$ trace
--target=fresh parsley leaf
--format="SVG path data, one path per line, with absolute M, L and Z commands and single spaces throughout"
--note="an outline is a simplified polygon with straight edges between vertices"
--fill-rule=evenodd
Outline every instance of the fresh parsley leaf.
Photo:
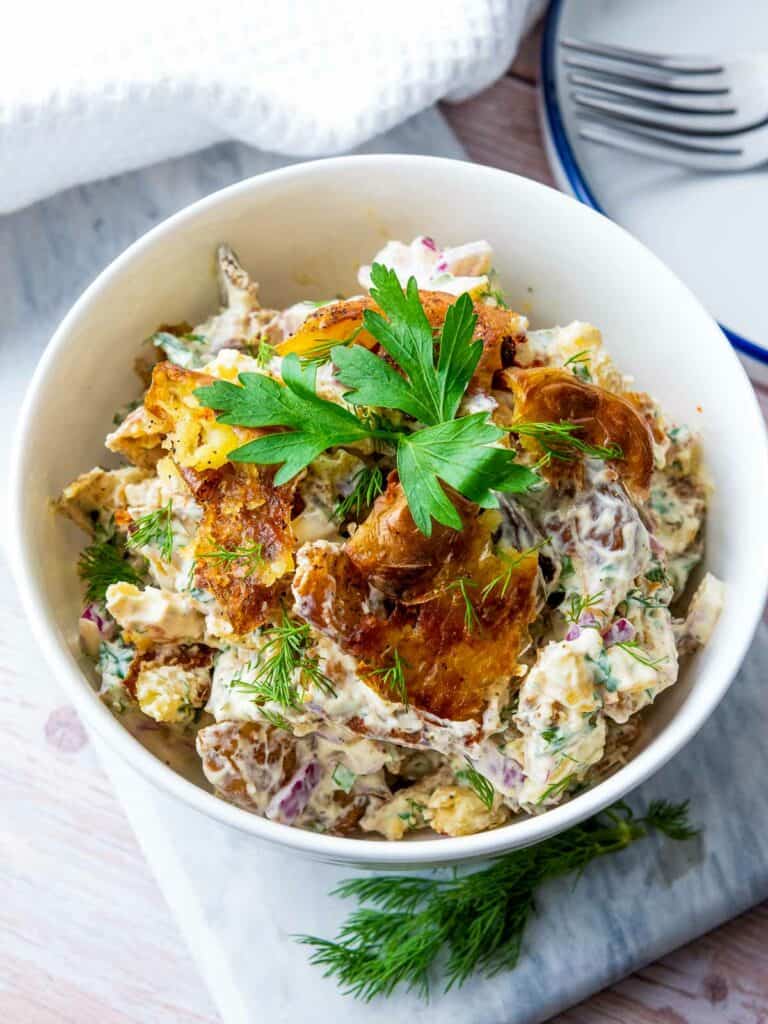
M 319 397 L 315 392 L 316 366 L 312 364 L 303 367 L 295 353 L 284 357 L 282 365 L 283 385 L 261 374 L 243 373 L 239 377 L 242 387 L 222 380 L 196 389 L 195 394 L 202 405 L 224 413 L 217 418 L 223 423 L 251 427 L 280 426 L 290 428 L 290 432 L 272 434 L 255 439 L 229 453 L 232 462 L 283 463 L 274 480 L 278 485 L 288 481 L 328 448 L 353 443 L 375 435 L 374 431 L 347 409 Z
M 498 500 L 492 491 L 519 492 L 526 490 L 539 479 L 531 470 L 515 462 L 515 454 L 511 449 L 491 447 L 504 433 L 488 421 L 486 413 L 477 413 L 404 435 L 400 438 L 397 451 L 398 472 L 415 524 L 428 537 L 431 533 L 431 518 L 460 531 L 462 524 L 458 512 L 441 485 L 442 481 L 453 487 L 465 497 L 484 508 L 498 508 Z
M 410 279 L 404 292 L 395 271 L 374 263 L 371 272 L 371 295 L 386 315 L 387 319 L 377 312 L 366 310 L 364 316 L 364 328 L 375 337 L 407 376 L 407 405 L 385 406 L 399 408 L 426 425 L 434 425 L 452 419 L 482 354 L 482 342 L 472 340 L 477 320 L 468 294 L 462 295 L 448 310 L 439 339 L 438 361 L 435 366 L 435 338 L 421 303 L 415 278 Z M 367 383 L 365 377 L 342 370 L 340 376 L 341 382 L 358 390 Z M 371 389 L 367 386 L 365 402 L 356 394 L 349 397 L 352 401 L 375 406 L 383 403 L 371 396 Z M 380 398 L 388 399 L 388 390 L 382 390 Z M 391 376 L 387 375 L 388 388 L 392 386 Z M 364 365 L 369 368 L 371 362 L 364 359 Z
M 475 971 L 487 977 L 517 966 L 527 924 L 534 911 L 537 892 L 548 880 L 572 874 L 577 880 L 592 861 L 622 850 L 656 830 L 674 840 L 687 840 L 698 834 L 688 820 L 688 802 L 675 804 L 653 800 L 644 816 L 638 816 L 623 802 L 546 841 L 509 853 L 479 870 L 434 873 L 424 876 L 386 874 L 343 881 L 332 894 L 358 903 L 333 941 L 303 934 L 294 938 L 313 949 L 310 962 L 335 979 L 342 992 L 364 1001 L 391 994 L 401 985 L 427 999 L 434 965 L 443 974 L 446 990 L 463 985 Z

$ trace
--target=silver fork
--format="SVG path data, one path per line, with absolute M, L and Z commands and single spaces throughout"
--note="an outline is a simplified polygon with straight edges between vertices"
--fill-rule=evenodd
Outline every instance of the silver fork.
M 581 115 L 592 115 L 579 127 L 581 137 L 695 169 L 710 170 L 743 170 L 768 162 L 768 55 L 721 60 L 712 56 L 650 53 L 607 44 L 567 39 L 560 44 L 570 52 L 565 59 L 570 83 L 578 87 L 571 94 Z

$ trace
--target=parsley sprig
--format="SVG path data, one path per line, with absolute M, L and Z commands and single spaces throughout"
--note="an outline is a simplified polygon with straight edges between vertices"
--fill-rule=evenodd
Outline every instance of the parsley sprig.
M 428 998 L 432 971 L 437 960 L 442 968 L 446 991 L 462 984 L 476 971 L 488 976 L 514 968 L 519 960 L 525 928 L 535 908 L 534 898 L 541 885 L 554 878 L 572 874 L 578 878 L 592 860 L 623 850 L 655 829 L 673 840 L 687 840 L 698 834 L 688 821 L 688 803 L 650 802 L 645 814 L 639 817 L 623 802 L 572 828 L 537 845 L 509 853 L 480 871 L 447 876 L 386 875 L 351 879 L 341 883 L 332 894 L 358 902 L 358 908 L 350 914 L 334 941 L 303 934 L 296 939 L 314 949 L 310 961 L 336 980 L 343 992 L 367 1002 L 377 996 L 389 996 L 400 984 Z
M 240 386 L 222 380 L 194 391 L 201 404 L 218 412 L 222 423 L 247 427 L 284 427 L 283 431 L 260 437 L 229 453 L 230 460 L 281 465 L 274 478 L 277 485 L 285 483 L 329 448 L 353 445 L 363 440 L 383 442 L 395 451 L 399 476 L 415 523 L 426 536 L 431 533 L 433 519 L 459 531 L 463 521 L 442 485 L 446 484 L 485 509 L 499 507 L 494 491 L 525 492 L 538 479 L 535 473 L 516 462 L 516 453 L 507 447 L 497 447 L 505 432 L 489 421 L 487 412 L 454 418 L 482 353 L 482 341 L 473 341 L 476 319 L 469 295 L 462 295 L 450 309 L 436 338 L 422 307 L 415 278 L 403 290 L 394 272 L 376 263 L 372 269 L 372 296 L 384 313 L 365 310 L 363 324 L 398 368 L 362 346 L 334 345 L 330 353 L 341 383 L 349 389 L 344 397 L 351 406 L 360 407 L 360 417 L 347 407 L 321 398 L 316 392 L 316 362 L 304 364 L 292 353 L 282 361 L 283 386 L 261 374 L 240 373 Z M 394 409 L 413 418 L 416 428 L 396 427 L 384 419 L 367 415 L 370 409 Z

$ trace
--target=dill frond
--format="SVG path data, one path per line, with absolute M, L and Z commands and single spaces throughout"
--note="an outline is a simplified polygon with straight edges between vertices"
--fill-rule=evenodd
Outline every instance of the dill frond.
M 147 513 L 135 521 L 134 527 L 128 535 L 127 545 L 131 548 L 153 545 L 159 547 L 161 558 L 167 562 L 171 561 L 174 548 L 174 537 L 172 525 L 172 515 L 173 511 L 172 500 L 169 499 L 168 503 L 160 509 Z
M 368 674 L 380 677 L 382 682 L 397 698 L 408 709 L 409 701 L 405 672 L 408 665 L 401 657 L 396 647 L 392 653 L 392 664 L 372 671 Z
M 112 583 L 127 582 L 138 586 L 144 583 L 141 574 L 126 558 L 125 550 L 118 537 L 114 536 L 108 539 L 96 541 L 81 551 L 77 566 L 78 573 L 86 585 L 86 600 L 90 602 L 104 601 L 107 589 Z
M 260 543 L 229 549 L 219 547 L 212 551 L 198 554 L 198 559 L 211 559 L 229 565 L 240 563 L 246 568 L 245 576 L 251 576 L 264 564 L 263 547 Z
M 280 624 L 269 627 L 262 634 L 266 641 L 260 650 L 264 659 L 258 667 L 253 680 L 233 679 L 229 686 L 251 695 L 259 706 L 272 702 L 287 708 L 300 709 L 302 702 L 302 692 L 311 683 L 326 694 L 335 695 L 335 690 L 330 679 L 319 670 L 317 658 L 308 654 L 306 649 L 310 640 L 310 628 L 308 624 L 295 622 L 283 611 Z
M 489 976 L 515 968 L 521 954 L 523 938 L 538 889 L 550 879 L 573 874 L 577 879 L 592 861 L 620 851 L 655 829 L 675 840 L 686 840 L 697 834 L 688 821 L 688 804 L 653 801 L 644 816 L 638 816 L 623 802 L 572 828 L 537 845 L 509 853 L 480 870 L 441 876 L 386 875 L 351 879 L 341 883 L 332 894 L 358 903 L 333 940 L 303 934 L 293 938 L 313 949 L 309 962 L 324 969 L 324 974 L 336 981 L 342 991 L 364 1001 L 391 994 L 399 985 L 428 998 L 432 971 L 441 968 L 445 990 L 463 985 L 474 972 Z
M 541 463 L 546 465 L 554 459 L 562 461 L 571 461 L 581 454 L 588 458 L 603 460 L 623 459 L 623 451 L 618 444 L 602 445 L 593 445 L 576 436 L 583 428 L 580 424 L 565 422 L 519 422 L 505 429 L 520 436 L 530 437 L 537 441 L 544 453 Z
M 492 809 L 495 793 L 494 787 L 487 778 L 477 771 L 469 758 L 465 757 L 467 767 L 454 773 L 457 780 L 467 785 L 481 801 L 488 810 Z
M 350 517 L 358 521 L 369 511 L 377 497 L 383 492 L 385 485 L 384 478 L 380 468 L 376 465 L 361 468 L 352 479 L 353 488 L 349 495 L 337 503 L 333 511 L 333 517 L 342 522 Z

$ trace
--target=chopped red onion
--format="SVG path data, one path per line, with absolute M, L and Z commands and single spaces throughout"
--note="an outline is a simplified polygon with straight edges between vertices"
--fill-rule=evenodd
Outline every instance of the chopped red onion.
M 95 623 L 101 637 L 105 639 L 110 639 L 114 634 L 114 621 L 103 617 L 100 613 L 98 604 L 94 603 L 89 603 L 83 610 L 81 614 L 81 619 Z
M 570 627 L 565 636 L 565 641 L 574 641 L 580 637 L 582 631 L 579 625 L 573 623 Z
M 277 792 L 270 802 L 265 813 L 267 818 L 288 824 L 292 824 L 301 814 L 306 807 L 312 792 L 320 781 L 321 769 L 318 761 L 310 761 L 298 769 L 291 779 Z
M 649 542 L 651 550 L 654 554 L 659 555 L 663 555 L 665 552 L 665 548 L 652 533 L 649 533 Z
M 603 632 L 603 639 L 607 647 L 619 643 L 624 643 L 632 641 L 635 636 L 635 628 L 626 618 L 621 618 L 612 623 L 608 629 Z
M 437 247 L 435 241 L 430 237 L 426 236 L 421 239 L 422 244 L 428 249 L 432 251 L 437 252 Z
M 441 259 L 436 265 L 435 269 L 439 272 L 447 272 L 448 268 L 447 261 Z

